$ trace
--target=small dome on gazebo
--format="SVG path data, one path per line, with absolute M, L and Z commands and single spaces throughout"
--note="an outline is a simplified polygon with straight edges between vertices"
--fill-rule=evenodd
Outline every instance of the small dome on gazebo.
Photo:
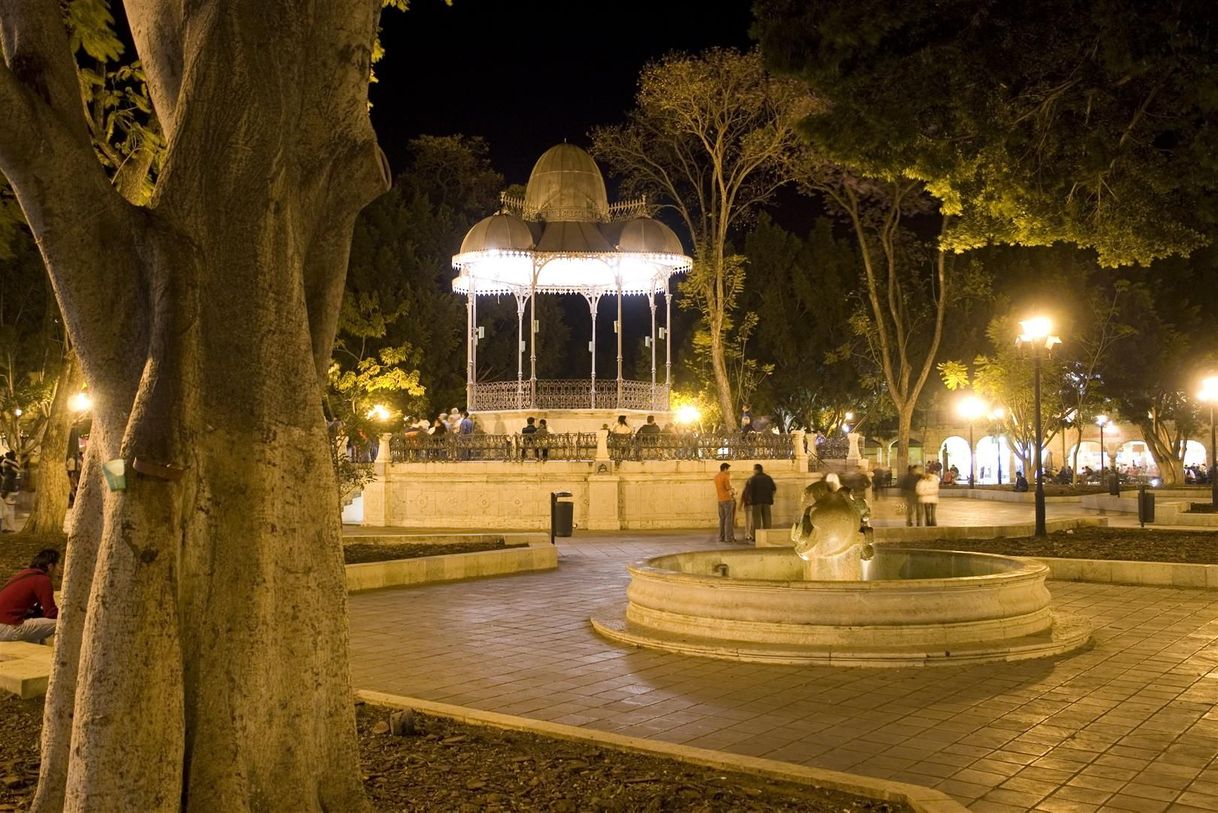
M 524 202 L 524 217 L 529 220 L 602 222 L 609 220 L 609 206 L 603 177 L 595 162 L 587 152 L 571 144 L 559 144 L 546 151 L 535 164 L 526 187 Z
M 678 237 L 672 230 L 662 223 L 649 217 L 638 217 L 626 222 L 617 241 L 618 251 L 654 254 L 663 254 L 682 255 L 684 250 Z
M 461 244 L 460 253 L 498 250 L 499 251 L 528 251 L 534 247 L 534 239 L 529 227 L 516 216 L 506 213 L 499 213 L 479 221 L 468 231 Z

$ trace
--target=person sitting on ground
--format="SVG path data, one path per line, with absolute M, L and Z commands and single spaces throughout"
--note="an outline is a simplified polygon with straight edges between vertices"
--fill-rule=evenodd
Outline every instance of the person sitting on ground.
M 18 571 L 0 590 L 0 641 L 21 641 L 38 643 L 55 634 L 58 614 L 58 609 L 55 603 L 52 580 L 60 558 L 59 552 L 54 549 L 43 549 L 34 556 L 29 568 Z
M 1017 471 L 1014 487 L 1014 492 L 1025 492 L 1029 491 L 1029 486 L 1028 481 L 1024 475 L 1023 471 Z

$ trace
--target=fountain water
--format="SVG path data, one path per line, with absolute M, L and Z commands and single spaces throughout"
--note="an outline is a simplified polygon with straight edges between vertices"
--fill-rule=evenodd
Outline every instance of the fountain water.
M 1017 558 L 967 552 L 873 548 L 869 536 L 869 508 L 865 500 L 830 477 L 806 489 L 802 517 L 791 530 L 795 549 L 705 550 L 657 557 L 631 565 L 626 605 L 608 608 L 591 619 L 600 634 L 624 643 L 677 652 L 736 660 L 866 666 L 895 666 L 1026 659 L 1065 653 L 1087 643 L 1091 630 L 1084 621 L 1051 610 L 1045 565 Z

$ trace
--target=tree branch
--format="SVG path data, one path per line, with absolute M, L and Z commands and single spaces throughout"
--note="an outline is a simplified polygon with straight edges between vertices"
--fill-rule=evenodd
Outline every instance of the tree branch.
M 71 52 L 58 2 L 54 0 L 0 0 L 0 42 L 7 65 L 15 79 L 73 134 L 83 136 L 86 132 L 83 105 L 73 57 Z
M 138 55 L 144 65 L 150 97 L 166 138 L 171 139 L 178 122 L 178 103 L 182 85 L 184 22 L 182 16 L 182 3 L 166 2 L 162 0 L 123 0 Z

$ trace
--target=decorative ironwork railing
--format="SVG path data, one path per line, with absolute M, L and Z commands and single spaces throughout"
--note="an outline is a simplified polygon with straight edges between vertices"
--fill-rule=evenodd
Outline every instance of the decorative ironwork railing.
M 479 382 L 473 385 L 469 406 L 471 411 L 571 409 L 615 409 L 667 411 L 669 407 L 669 390 L 666 384 L 632 380 L 597 379 L 594 392 L 592 379 L 540 379 L 534 382 L 520 381 Z
M 833 438 L 828 438 L 821 443 L 815 445 L 810 451 L 817 457 L 823 460 L 832 460 L 845 459 L 848 457 L 849 445 L 849 439 L 845 437 L 835 437 Z
M 503 462 L 526 459 L 576 461 L 589 461 L 595 459 L 597 440 L 596 433 L 551 433 L 543 435 L 499 435 L 476 433 L 467 435 L 394 435 L 390 440 L 390 458 L 393 463 L 445 462 L 458 461 L 490 461 Z
M 542 435 L 502 435 L 475 433 L 468 435 L 393 435 L 390 440 L 390 460 L 394 463 L 473 461 L 509 462 L 523 460 L 592 461 L 596 459 L 597 433 L 554 433 Z M 785 460 L 794 458 L 793 436 L 762 433 L 732 434 L 718 433 L 661 433 L 608 436 L 608 452 L 613 461 L 682 460 Z
M 610 456 L 616 461 L 627 460 L 643 461 L 650 460 L 756 460 L 789 459 L 794 458 L 794 447 L 791 435 L 763 433 L 683 433 L 673 434 L 661 432 L 648 435 L 610 435 L 608 439 Z

